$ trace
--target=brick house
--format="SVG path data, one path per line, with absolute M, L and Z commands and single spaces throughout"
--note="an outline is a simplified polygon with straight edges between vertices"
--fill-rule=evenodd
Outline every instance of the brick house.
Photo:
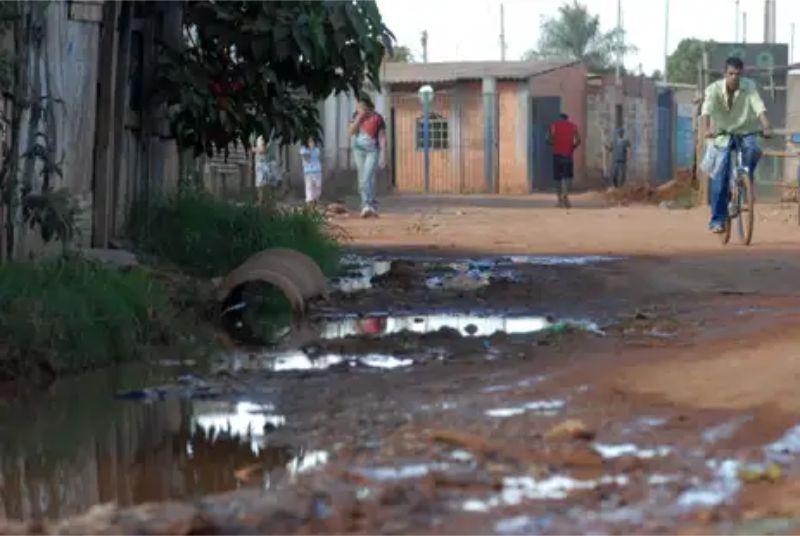
M 392 182 L 399 192 L 522 194 L 552 189 L 552 154 L 545 140 L 547 129 L 563 110 L 577 124 L 582 137 L 586 135 L 586 70 L 580 62 L 462 62 L 458 63 L 386 63 L 383 72 L 384 94 L 390 135 Z M 425 185 L 422 134 L 422 110 L 417 91 L 426 83 L 434 87 L 435 95 L 431 108 L 430 137 L 430 181 Z M 575 154 L 576 178 L 579 186 L 584 176 L 585 160 L 583 146 Z

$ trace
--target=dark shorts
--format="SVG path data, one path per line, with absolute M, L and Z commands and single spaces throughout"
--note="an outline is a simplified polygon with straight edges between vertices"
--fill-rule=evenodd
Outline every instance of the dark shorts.
M 571 156 L 553 155 L 553 173 L 555 181 L 560 181 L 564 179 L 573 179 L 573 160 Z

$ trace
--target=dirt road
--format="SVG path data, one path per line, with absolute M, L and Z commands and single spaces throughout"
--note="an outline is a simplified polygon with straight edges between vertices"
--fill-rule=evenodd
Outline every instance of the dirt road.
M 706 212 L 639 207 L 607 207 L 596 197 L 584 196 L 571 211 L 555 210 L 549 198 L 441 198 L 397 197 L 386 200 L 380 220 L 336 219 L 358 255 L 331 298 L 318 306 L 300 350 L 289 347 L 277 352 L 254 349 L 219 359 L 212 374 L 182 382 L 225 399 L 272 408 L 281 418 L 263 422 L 252 464 L 236 468 L 235 484 L 198 491 L 237 491 L 183 503 L 162 503 L 134 508 L 103 507 L 54 525 L 24 527 L 51 531 L 102 530 L 133 532 L 406 533 L 796 533 L 800 528 L 800 354 L 800 233 L 791 208 L 761 206 L 753 247 L 721 246 L 705 229 Z M 107 495 L 125 505 L 152 500 L 194 499 L 199 493 L 175 496 L 152 490 L 131 496 Z M 293 466 L 270 462 L 261 454 L 278 445 L 291 447 Z

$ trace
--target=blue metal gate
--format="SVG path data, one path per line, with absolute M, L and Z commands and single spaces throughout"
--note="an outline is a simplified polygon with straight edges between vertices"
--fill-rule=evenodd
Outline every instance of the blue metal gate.
M 673 91 L 670 89 L 663 89 L 658 93 L 657 118 L 657 160 L 656 173 L 658 182 L 664 182 L 674 178 L 673 163 Z

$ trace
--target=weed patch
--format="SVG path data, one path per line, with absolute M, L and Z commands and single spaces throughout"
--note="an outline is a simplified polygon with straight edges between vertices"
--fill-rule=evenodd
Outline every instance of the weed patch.
M 272 247 L 286 247 L 295 249 L 308 255 L 317 262 L 325 273 L 331 274 L 337 272 L 340 253 L 340 248 L 334 232 L 321 213 L 307 208 L 291 209 L 264 207 L 246 203 L 234 203 L 217 199 L 203 192 L 183 192 L 145 210 L 135 210 L 131 219 L 130 236 L 143 251 L 170 262 L 189 274 L 204 277 L 221 276 L 238 266 L 254 253 Z
M 39 262 L 13 262 L 0 266 L 0 345 L 4 349 L 0 361 L 0 379 L 13 379 L 31 374 L 35 368 L 44 368 L 55 374 L 84 370 L 137 357 L 148 344 L 168 340 L 173 309 L 160 285 L 140 270 L 121 271 L 78 258 L 61 258 Z

